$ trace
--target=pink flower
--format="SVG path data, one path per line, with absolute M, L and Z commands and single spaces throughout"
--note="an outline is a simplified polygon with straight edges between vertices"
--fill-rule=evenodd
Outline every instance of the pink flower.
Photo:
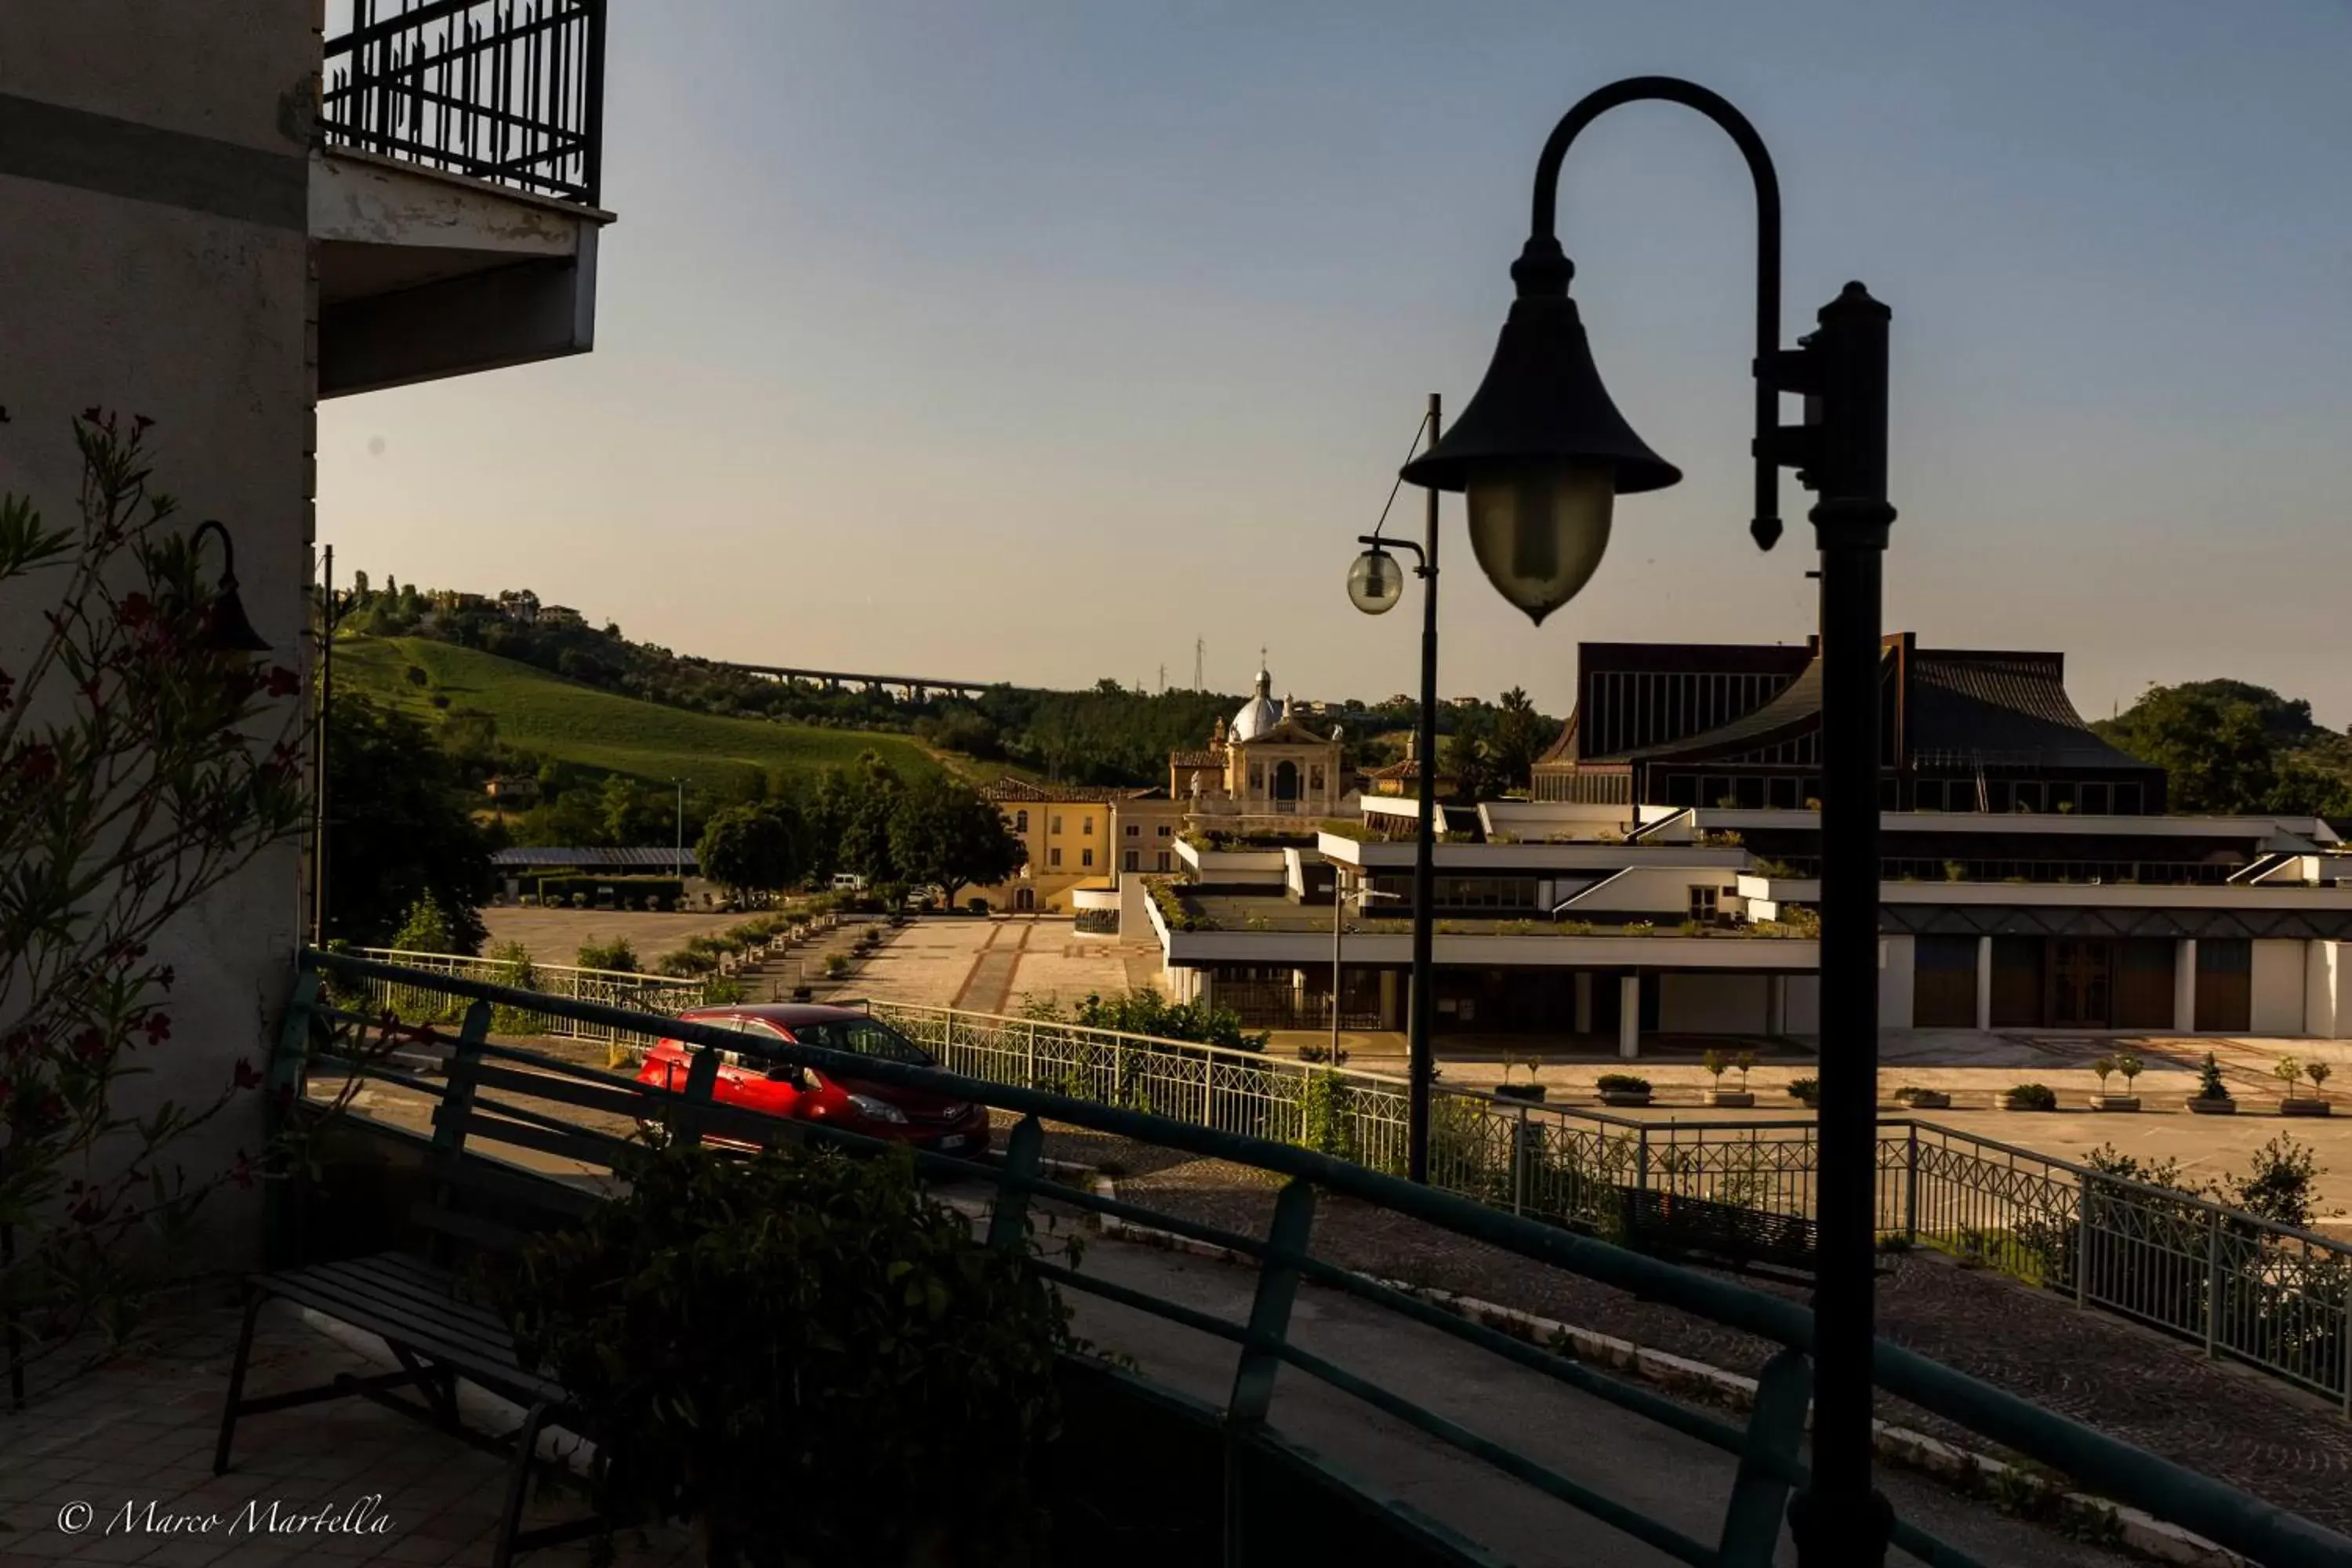
M 261 1073 L 247 1059 L 239 1058 L 235 1065 L 234 1075 L 235 1087 L 240 1089 L 251 1089 L 257 1086 L 263 1081 Z
M 159 1044 L 170 1037 L 171 1026 L 168 1016 L 159 1010 L 149 1015 L 142 1026 L 151 1046 Z
M 299 678 L 293 670 L 284 667 L 272 665 L 268 674 L 266 690 L 270 698 L 280 698 L 296 694 L 300 689 Z

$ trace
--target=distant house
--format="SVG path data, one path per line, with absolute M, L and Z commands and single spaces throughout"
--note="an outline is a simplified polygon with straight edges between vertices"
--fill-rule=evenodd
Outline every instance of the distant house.
M 485 782 L 485 793 L 502 808 L 526 809 L 539 801 L 541 792 L 537 779 L 528 775 L 502 775 L 490 778 Z
M 581 612 L 569 606 L 554 605 L 539 606 L 535 618 L 537 624 L 548 626 L 585 627 L 588 623 Z

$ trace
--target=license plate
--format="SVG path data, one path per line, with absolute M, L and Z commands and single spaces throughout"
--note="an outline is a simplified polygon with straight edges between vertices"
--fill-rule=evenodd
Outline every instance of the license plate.
M 937 1148 L 942 1152 L 961 1149 L 965 1146 L 967 1140 L 966 1136 L 961 1134 L 946 1135 L 938 1141 Z

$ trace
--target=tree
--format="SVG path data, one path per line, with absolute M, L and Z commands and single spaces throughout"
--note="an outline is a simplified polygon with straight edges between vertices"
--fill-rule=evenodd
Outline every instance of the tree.
M 1485 724 L 1466 715 L 1444 746 L 1440 773 L 1454 779 L 1458 801 L 1469 805 L 1494 793 L 1499 774 Z
M 2170 808 L 2184 812 L 2336 815 L 2352 811 L 2352 742 L 2315 723 L 2308 702 L 2241 681 L 2217 679 L 2152 688 L 2128 710 L 2092 727 L 2115 745 L 2167 771 Z
M 1000 811 L 968 784 L 944 774 L 932 774 L 899 790 L 891 819 L 888 840 L 891 864 L 899 878 L 912 882 L 939 884 L 950 908 L 966 885 L 1000 883 L 1024 864 L 1027 853 L 1022 840 L 1008 828 Z
M 657 794 L 642 781 L 616 773 L 606 777 L 599 795 L 604 832 L 603 843 L 617 846 L 640 846 L 668 841 L 675 830 L 673 803 Z
M 818 788 L 817 837 L 834 847 L 829 869 L 848 870 L 876 884 L 891 880 L 895 868 L 890 842 L 891 826 L 905 784 L 898 775 L 876 752 L 864 752 L 852 769 L 830 771 Z
M 793 812 L 778 802 L 725 807 L 711 816 L 698 842 L 697 852 L 701 874 L 735 894 L 775 892 L 799 879 L 803 871 Z
M 398 931 L 391 937 L 390 945 L 402 952 L 446 953 L 453 951 L 454 934 L 448 915 L 442 909 L 429 887 L 410 906 Z
M 340 693 L 334 698 L 328 735 L 327 934 L 362 945 L 383 945 L 399 929 L 411 907 L 428 892 L 448 921 L 449 952 L 478 952 L 486 934 L 478 912 L 494 886 L 488 838 L 470 819 L 471 791 L 430 730 L 405 715 L 355 693 Z
M 1530 787 L 1532 764 L 1542 752 L 1557 727 L 1547 725 L 1522 688 L 1514 687 L 1501 695 L 1488 745 L 1499 786 L 1506 789 Z

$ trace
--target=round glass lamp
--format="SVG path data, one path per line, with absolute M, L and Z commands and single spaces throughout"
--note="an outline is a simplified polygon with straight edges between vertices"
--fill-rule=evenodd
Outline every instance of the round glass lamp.
M 1402 597 L 1404 574 L 1395 558 L 1383 550 L 1373 548 L 1358 556 L 1348 574 L 1348 592 L 1351 602 L 1360 611 L 1369 615 L 1383 614 L 1394 606 Z

